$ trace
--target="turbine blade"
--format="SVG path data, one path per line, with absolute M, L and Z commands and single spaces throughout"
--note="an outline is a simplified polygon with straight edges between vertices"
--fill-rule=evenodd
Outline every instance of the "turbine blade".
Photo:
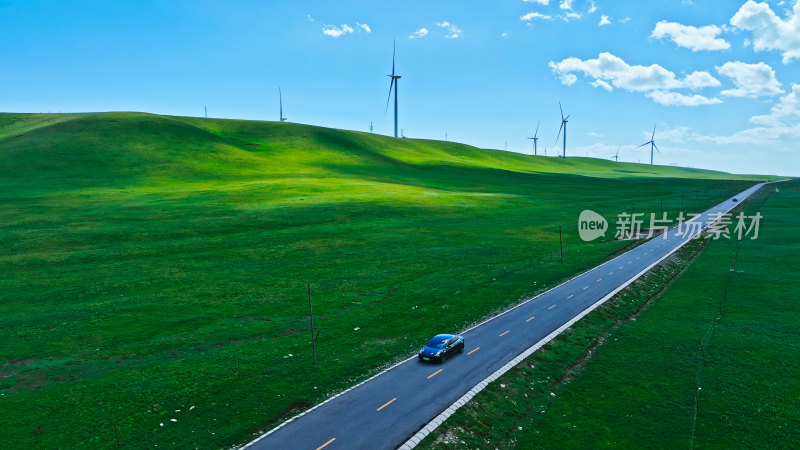
M 566 119 L 564 119 L 563 111 L 560 101 L 559 102 L 559 106 L 562 119 L 562 121 Z
M 644 146 L 650 144 L 650 142 L 647 142 L 641 145 L 636 147 L 637 148 L 643 147 Z
M 653 147 L 657 150 L 656 151 L 660 153 L 660 151 L 655 143 L 653 143 Z
M 392 76 L 396 75 L 395 74 L 395 63 L 396 45 L 396 41 L 397 40 L 393 41 L 393 59 L 392 72 Z
M 538 131 L 540 123 L 541 122 L 537 123 L 536 131 L 535 132 L 534 137 L 535 139 L 538 135 Z
M 654 133 L 656 128 L 656 124 L 654 124 L 653 132 L 651 136 L 651 141 L 654 140 Z
M 562 120 L 567 121 L 571 115 L 568 115 L 567 117 Z
M 560 135 L 562 128 L 564 127 L 564 123 L 562 121 L 561 128 L 560 126 L 559 131 L 554 145 L 557 145 Z
M 389 93 L 387 99 L 386 107 L 385 112 L 385 116 L 388 112 L 388 108 L 390 101 L 393 87 L 395 82 L 395 78 L 393 76 L 391 79 Z

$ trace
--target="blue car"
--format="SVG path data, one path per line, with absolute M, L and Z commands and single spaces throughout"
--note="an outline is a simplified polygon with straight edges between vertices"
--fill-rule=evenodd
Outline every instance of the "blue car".
M 446 358 L 456 353 L 463 353 L 465 344 L 463 336 L 447 334 L 441 334 L 432 338 L 419 352 L 419 357 L 420 361 L 429 362 L 444 362 Z

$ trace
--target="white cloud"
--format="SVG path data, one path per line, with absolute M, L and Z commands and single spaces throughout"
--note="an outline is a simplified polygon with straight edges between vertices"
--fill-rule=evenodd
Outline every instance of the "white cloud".
M 314 22 L 315 22 L 314 18 L 309 14 L 307 14 L 307 19 L 308 21 L 313 23 Z
M 659 21 L 651 33 L 651 37 L 658 39 L 668 38 L 680 47 L 688 48 L 695 52 L 701 50 L 722 50 L 730 48 L 730 44 L 723 39 L 717 37 L 723 30 L 715 25 L 709 25 L 698 28 L 693 26 L 683 25 L 675 22 Z
M 566 73 L 568 74 L 560 74 L 560 77 L 562 84 L 569 86 L 573 85 L 577 80 L 577 76 L 571 73 Z M 606 86 L 610 86 L 609 84 L 604 82 Z
M 800 2 L 795 2 L 794 6 L 785 19 L 781 19 L 770 7 L 767 3 L 758 3 L 752 0 L 748 0 L 730 20 L 731 25 L 738 28 L 752 33 L 752 39 L 753 49 L 757 52 L 765 50 L 777 50 L 782 52 L 783 62 L 788 64 L 792 60 L 800 57 Z
M 530 21 L 536 19 L 548 20 L 553 18 L 551 16 L 542 14 L 538 12 L 530 12 L 520 17 L 521 22 L 522 21 Z
M 606 15 L 602 15 L 599 24 L 598 24 L 599 26 L 610 25 L 611 23 L 608 16 Z
M 701 71 L 696 71 L 686 76 L 683 81 L 684 85 L 689 89 L 698 90 L 703 88 L 720 86 L 721 82 L 707 72 Z
M 429 31 L 424 27 L 423 27 L 418 30 L 412 33 L 409 37 L 409 39 L 414 39 L 421 38 L 427 35 Z
M 356 25 L 368 33 L 371 33 L 371 29 L 368 24 L 363 24 L 356 22 Z
M 685 126 L 681 126 L 676 128 L 670 128 L 658 131 L 658 137 L 660 141 L 669 142 L 680 144 L 696 139 L 697 135 L 690 127 Z M 647 139 L 651 136 L 650 131 L 645 131 Z
M 613 90 L 613 87 L 607 83 L 607 82 L 600 79 L 597 79 L 590 84 L 595 87 L 600 87 L 610 92 L 611 91 Z
M 610 91 L 615 87 L 629 91 L 643 92 L 655 102 L 667 106 L 696 106 L 723 103 L 719 98 L 711 98 L 701 95 L 687 95 L 672 91 L 676 89 L 687 89 L 698 90 L 704 88 L 718 86 L 722 83 L 707 72 L 696 71 L 680 79 L 672 72 L 657 64 L 648 66 L 630 65 L 617 56 L 606 52 L 600 54 L 597 59 L 582 60 L 572 57 L 556 63 L 552 61 L 548 64 L 564 85 L 572 85 L 578 80 L 577 73 L 593 78 L 592 85 Z
M 702 151 L 698 151 L 697 157 L 707 159 L 710 167 L 718 169 L 742 171 L 743 166 L 749 173 L 779 173 L 797 175 L 797 167 L 800 167 L 800 154 L 796 150 L 795 142 L 800 138 L 800 84 L 793 84 L 790 93 L 782 97 L 779 102 L 772 107 L 769 114 L 751 117 L 750 121 L 759 126 L 740 130 L 726 135 L 702 135 L 685 126 L 657 132 L 657 138 L 662 141 L 678 143 L 694 143 L 702 145 Z M 773 153 L 774 159 L 764 159 L 762 153 L 756 153 L 749 157 L 753 145 L 763 149 L 768 146 Z M 710 144 L 721 146 L 723 150 L 717 154 L 709 148 Z M 725 168 L 726 163 L 731 169 Z M 737 158 L 741 161 L 731 161 Z M 693 157 L 691 161 L 698 161 Z M 744 152 L 745 147 L 749 152 Z
M 626 17 L 622 19 L 618 22 L 625 24 L 623 23 L 627 23 L 631 21 L 631 19 L 630 17 Z
M 780 94 L 784 92 L 779 81 L 775 77 L 775 72 L 770 66 L 762 62 L 757 64 L 749 64 L 738 61 L 725 63 L 721 66 L 716 67 L 717 72 L 721 75 L 731 78 L 736 86 L 736 89 L 723 90 L 721 94 L 725 96 L 755 98 L 761 96 L 768 96 Z
M 503 32 L 501 35 L 501 37 L 505 37 L 504 38 L 508 36 L 508 33 L 507 32 Z
M 447 21 L 443 21 L 443 22 L 435 24 L 438 26 L 446 29 L 447 33 L 444 38 L 454 39 L 459 37 L 461 33 L 461 29 Z
M 793 84 L 791 92 L 780 99 L 778 103 L 771 108 L 770 114 L 750 117 L 750 121 L 757 124 L 772 126 L 780 126 L 792 122 L 796 123 L 800 122 L 800 84 Z
M 645 92 L 655 90 L 668 90 L 684 88 L 696 89 L 719 85 L 719 81 L 706 72 L 694 72 L 681 80 L 677 79 L 674 73 L 656 64 L 648 66 L 630 65 L 620 58 L 610 53 L 605 52 L 600 54 L 598 58 L 584 61 L 574 57 L 567 58 L 557 63 L 550 61 L 549 66 L 565 85 L 572 85 L 578 79 L 573 72 L 579 72 L 596 80 L 602 80 L 615 87 L 631 91 Z
M 560 8 L 564 10 L 572 10 L 572 4 L 574 0 L 562 0 L 562 1 L 559 5 Z
M 695 139 L 700 142 L 712 142 L 718 144 L 729 144 L 768 145 L 780 144 L 787 139 L 794 143 L 800 136 L 800 123 L 799 124 L 770 127 L 758 127 L 742 130 L 727 136 L 699 136 Z
M 587 13 L 592 14 L 597 11 L 598 8 L 597 7 L 594 0 L 591 0 L 590 2 L 590 6 Z
M 323 25 L 323 33 L 324 35 L 336 38 L 346 34 L 350 34 L 354 32 L 353 28 L 346 24 L 343 24 L 340 28 L 333 25 Z
M 579 19 L 583 16 L 581 14 L 573 11 L 570 11 L 565 14 L 561 16 L 560 17 L 566 22 L 567 22 L 572 19 Z
M 549 4 L 549 0 L 523 0 L 523 2 L 534 3 L 540 4 L 546 6 Z
M 648 93 L 646 95 L 657 103 L 666 106 L 698 106 L 723 103 L 719 98 L 709 98 L 698 94 L 692 95 L 686 95 L 675 92 L 668 92 L 656 90 Z

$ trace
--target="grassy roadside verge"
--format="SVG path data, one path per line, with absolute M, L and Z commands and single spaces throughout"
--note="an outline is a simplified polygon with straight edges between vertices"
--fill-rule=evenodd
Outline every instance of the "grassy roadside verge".
M 734 289 L 732 284 L 723 309 L 723 318 L 708 338 L 719 296 L 724 293 L 722 282 L 730 267 L 731 249 L 737 244 L 720 240 L 711 242 L 708 250 L 703 252 L 709 241 L 693 241 L 665 262 L 486 389 L 423 442 L 422 448 L 549 448 L 590 448 L 612 446 L 635 447 L 677 447 L 689 445 L 698 371 L 698 341 L 706 337 L 704 369 L 701 378 L 703 396 L 712 397 L 699 403 L 694 444 L 736 446 L 737 440 L 749 438 L 751 443 L 786 444 L 790 425 L 797 422 L 797 383 L 763 383 L 775 392 L 745 406 L 735 404 L 742 395 L 750 399 L 757 372 L 764 369 L 752 363 L 750 353 L 771 347 L 762 360 L 769 370 L 764 374 L 773 381 L 788 369 L 797 374 L 797 364 L 780 360 L 781 343 L 792 347 L 786 328 L 790 316 L 775 323 L 760 316 L 753 298 L 763 280 L 754 279 Z M 798 198 L 789 184 L 782 191 L 788 202 L 783 212 L 764 211 L 777 223 L 782 215 L 798 216 L 787 207 Z M 752 214 L 769 195 L 763 190 L 743 206 Z M 749 293 L 748 310 L 735 312 L 733 297 Z M 734 277 L 742 271 L 746 258 L 757 267 L 763 262 L 742 252 Z M 766 331 L 749 350 L 744 343 L 756 337 L 746 329 Z M 759 271 L 778 279 L 785 275 L 778 266 Z M 748 317 L 746 323 L 735 323 L 733 318 L 727 319 L 729 332 L 724 334 L 723 325 L 728 315 Z M 779 238 L 777 252 L 789 237 L 775 227 L 772 238 Z M 749 423 L 754 410 L 763 418 L 760 424 Z M 760 239 L 746 245 L 755 252 L 755 245 L 770 245 Z M 715 272 L 716 282 L 697 273 Z M 712 378 L 717 386 L 713 394 L 707 394 Z M 727 347 L 713 353 L 723 339 Z M 766 314 L 770 319 L 781 309 Z M 763 427 L 775 428 L 765 434 Z M 765 205 L 775 205 L 774 198 Z

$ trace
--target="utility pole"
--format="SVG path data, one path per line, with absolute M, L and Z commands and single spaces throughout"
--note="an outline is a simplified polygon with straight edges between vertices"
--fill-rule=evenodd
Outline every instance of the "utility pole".
M 314 334 L 313 315 L 312 303 L 311 298 L 310 283 L 307 283 L 307 289 L 309 304 L 310 315 L 311 331 L 312 344 L 313 364 L 317 365 L 315 346 L 316 338 Z
M 373 133 L 373 123 L 371 120 L 369 129 L 371 134 Z
M 560 249 L 560 253 L 561 263 L 563 263 L 563 246 L 562 231 L 562 227 L 563 226 L 559 225 L 559 229 Z

